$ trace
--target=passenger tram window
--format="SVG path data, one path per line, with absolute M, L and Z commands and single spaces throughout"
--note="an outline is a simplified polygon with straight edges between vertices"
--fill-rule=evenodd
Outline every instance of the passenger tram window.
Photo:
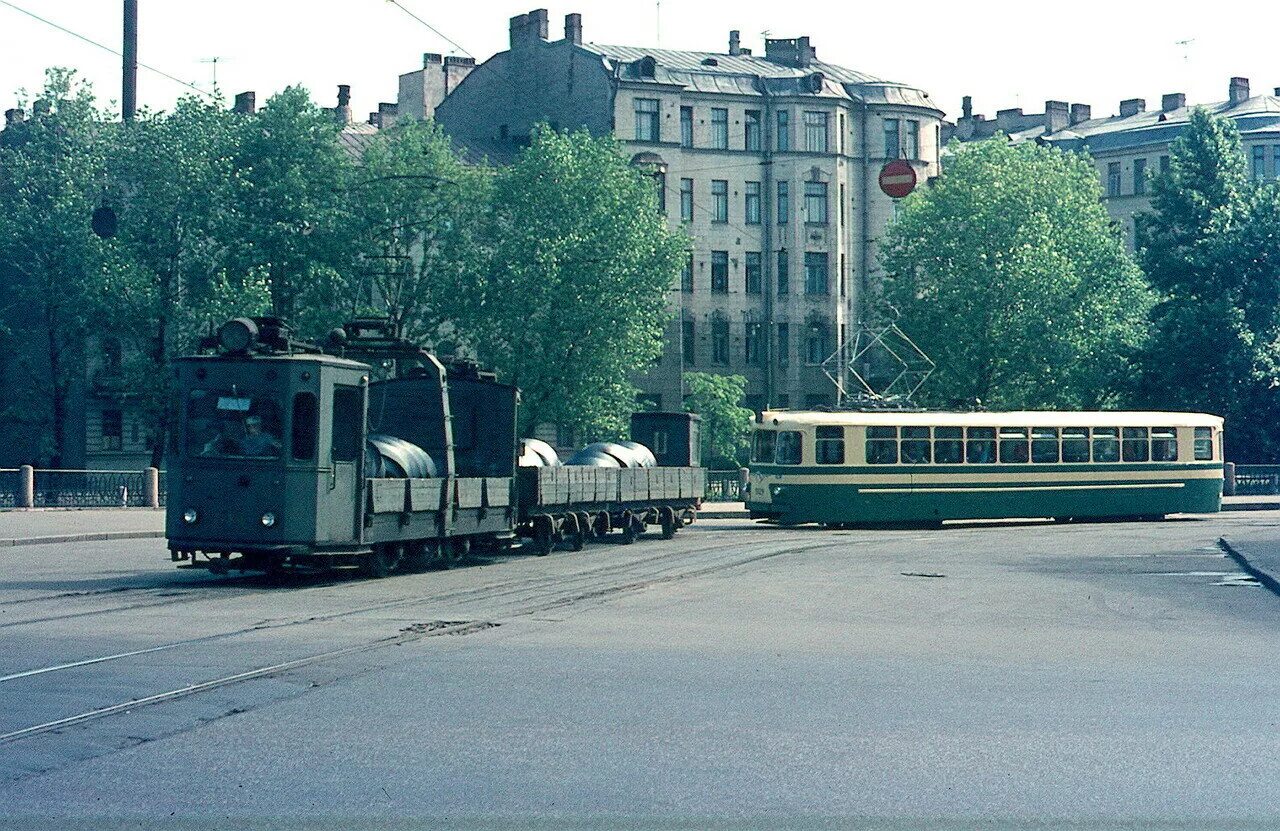
M 315 456 L 318 436 L 318 408 L 316 396 L 309 392 L 300 392 L 294 395 L 291 427 L 292 437 L 292 457 L 297 460 L 310 460 Z
M 1196 427 L 1194 430 L 1194 459 L 1198 461 L 1205 461 L 1214 459 L 1213 446 L 1212 428 L 1208 427 Z
M 987 427 L 971 427 L 966 430 L 967 435 L 966 448 L 966 461 L 971 464 L 993 464 L 996 460 L 996 429 Z
M 934 438 L 933 449 L 933 456 L 936 464 L 958 464 L 963 462 L 963 428 L 957 427 L 936 427 L 933 431 Z
M 903 464 L 927 464 L 931 462 L 930 427 L 902 427 L 901 432 L 901 460 Z
M 1038 464 L 1058 463 L 1060 458 L 1059 449 L 1059 433 L 1058 428 L 1046 427 L 1034 427 L 1031 433 L 1031 462 Z
M 1124 427 L 1122 431 L 1122 457 L 1125 462 L 1143 462 L 1148 461 L 1150 453 L 1148 429 L 1143 427 Z
M 844 428 L 839 426 L 817 426 L 816 431 L 815 449 L 816 463 L 821 464 L 845 464 L 845 454 Z
M 780 465 L 799 465 L 802 460 L 802 434 L 797 431 L 782 431 L 778 433 L 776 447 L 776 463 Z
M 754 433 L 752 461 L 758 463 L 773 463 L 775 458 L 775 451 L 777 432 L 772 430 L 759 430 Z
M 866 430 L 866 459 L 868 464 L 896 464 L 898 460 L 897 427 L 870 426 Z
M 1090 462 L 1089 429 L 1082 427 L 1068 427 L 1062 429 L 1061 456 L 1064 463 L 1078 464 Z
M 999 432 L 999 457 L 1001 463 L 1025 463 L 1029 461 L 1028 437 L 1027 428 L 1017 427 L 1002 427 Z
M 1177 435 L 1176 428 L 1166 427 L 1151 428 L 1151 460 L 1157 462 L 1170 462 L 1177 461 L 1178 457 Z
M 1120 460 L 1120 451 L 1119 432 L 1117 428 L 1105 427 L 1105 428 L 1092 428 L 1093 450 L 1093 462 L 1098 463 L 1116 462 Z
M 363 419 L 361 390 L 357 387 L 338 386 L 334 388 L 331 449 L 333 461 L 350 462 L 356 460 L 360 452 L 362 441 L 362 423 Z

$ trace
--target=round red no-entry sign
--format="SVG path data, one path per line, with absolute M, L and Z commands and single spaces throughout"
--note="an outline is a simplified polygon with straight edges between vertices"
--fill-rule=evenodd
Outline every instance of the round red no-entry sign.
M 886 195 L 896 199 L 905 197 L 914 189 L 917 183 L 917 175 L 909 162 L 900 159 L 888 162 L 881 170 L 879 176 L 879 184 L 881 189 Z

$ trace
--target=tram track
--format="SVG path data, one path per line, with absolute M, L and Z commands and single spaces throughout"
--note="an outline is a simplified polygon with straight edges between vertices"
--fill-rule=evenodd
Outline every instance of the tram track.
M 732 556 L 708 562 L 701 556 L 691 562 L 687 552 L 681 552 L 691 568 L 645 570 L 646 566 L 664 564 L 674 553 L 598 569 L 561 582 L 560 591 L 541 592 L 543 585 L 528 585 L 535 593 L 515 600 L 496 620 L 464 620 L 441 626 L 410 625 L 390 635 L 205 680 L 56 718 L 0 734 L 0 746 L 143 707 L 179 700 L 204 692 L 349 656 L 447 634 L 463 634 L 548 611 L 564 609 L 586 601 L 599 601 L 652 586 L 695 578 L 791 554 L 806 552 L 841 544 L 828 538 L 799 544 L 790 539 L 748 556 Z M 56 671 L 82 667 L 228 638 L 273 626 L 259 625 L 234 632 L 181 641 L 155 647 L 27 671 L 0 678 L 0 682 L 14 681 Z M 332 620 L 439 599 L 417 597 L 398 599 L 328 614 L 299 618 L 275 626 L 290 626 Z M 510 596 L 509 586 L 501 584 L 450 593 L 474 600 L 492 600 L 499 596 Z M 697 553 L 703 555 L 743 547 L 740 543 L 701 547 Z M 485 588 L 501 590 L 485 597 Z

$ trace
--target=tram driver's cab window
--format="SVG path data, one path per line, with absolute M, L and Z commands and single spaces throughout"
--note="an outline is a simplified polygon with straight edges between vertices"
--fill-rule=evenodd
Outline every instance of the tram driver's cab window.
M 777 432 L 772 430 L 759 430 L 754 433 L 753 442 L 752 462 L 774 464 Z
M 866 432 L 866 459 L 868 464 L 896 464 L 898 460 L 897 427 L 869 426 Z
M 845 464 L 845 454 L 844 428 L 839 426 L 818 426 L 816 430 L 815 451 L 816 463 L 821 464 Z
M 800 465 L 802 460 L 802 434 L 797 431 L 782 431 L 777 434 L 775 464 L 784 465 Z
M 1194 430 L 1194 459 L 1198 461 L 1210 461 L 1214 458 L 1214 454 L 1212 428 L 1208 427 L 1196 427 Z

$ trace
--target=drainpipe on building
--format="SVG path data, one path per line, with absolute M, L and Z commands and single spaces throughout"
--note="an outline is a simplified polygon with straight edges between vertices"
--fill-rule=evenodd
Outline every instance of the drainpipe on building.
M 862 117 L 860 126 L 861 164 L 860 178 L 861 182 L 860 233 L 859 260 L 860 264 L 859 291 L 854 303 L 857 321 L 856 325 L 861 326 L 866 316 L 869 288 L 869 161 L 868 126 L 870 109 L 864 97 L 861 102 Z
M 764 296 L 764 318 L 763 331 L 765 344 L 763 355 L 765 364 L 764 379 L 766 408 L 773 408 L 775 395 L 774 362 L 775 315 L 774 306 L 774 272 L 776 257 L 773 250 L 772 230 L 774 219 L 774 200 L 773 156 L 775 116 L 772 99 L 765 80 L 760 76 L 756 76 L 764 101 L 761 130 L 762 156 L 761 166 L 763 170 L 761 207 L 762 213 L 762 289 Z

